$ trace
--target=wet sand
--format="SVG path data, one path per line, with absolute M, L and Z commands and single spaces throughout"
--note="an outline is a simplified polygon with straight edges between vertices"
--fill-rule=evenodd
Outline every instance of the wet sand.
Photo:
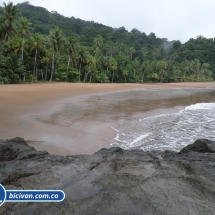
M 99 150 L 100 148 L 109 147 L 110 143 L 109 140 L 115 135 L 115 131 L 111 128 L 115 123 L 119 124 L 134 117 L 135 113 L 153 110 L 159 108 L 169 108 L 177 105 L 178 99 L 172 100 L 167 105 L 162 98 L 149 98 L 150 102 L 143 107 L 135 97 L 135 91 L 130 90 L 142 90 L 149 91 L 155 89 L 165 90 L 166 93 L 182 89 L 215 88 L 215 82 L 209 83 L 182 83 L 160 84 L 94 84 L 54 83 L 34 84 L 0 85 L 0 139 L 12 138 L 18 136 L 25 138 L 29 144 L 39 150 L 46 150 L 52 154 L 66 155 L 77 154 L 91 154 Z M 131 91 L 131 98 L 125 96 L 128 94 L 116 94 L 116 92 Z M 190 104 L 190 99 L 186 102 Z M 113 93 L 110 97 L 109 93 Z

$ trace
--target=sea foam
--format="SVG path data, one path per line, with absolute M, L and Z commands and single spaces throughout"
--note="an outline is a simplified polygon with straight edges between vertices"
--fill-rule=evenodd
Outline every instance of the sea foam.
M 215 109 L 215 103 L 196 103 L 198 104 L 191 105 L 185 108 L 185 110 L 211 110 Z
M 122 125 L 113 129 L 117 132 L 117 134 L 113 142 L 116 145 L 125 149 L 136 149 L 151 150 L 156 149 L 169 150 L 173 150 L 178 151 L 186 145 L 191 143 L 197 139 L 205 138 L 215 140 L 215 103 L 198 103 L 186 107 L 181 110 L 181 106 L 177 113 L 169 113 L 151 116 L 141 119 L 134 120 L 126 122 Z

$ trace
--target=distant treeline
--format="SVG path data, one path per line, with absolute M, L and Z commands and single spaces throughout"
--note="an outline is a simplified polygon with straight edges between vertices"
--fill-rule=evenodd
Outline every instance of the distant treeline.
M 112 82 L 130 82 L 134 83 L 147 82 L 174 82 L 197 81 L 210 81 L 214 80 L 215 68 L 215 43 L 213 39 L 207 39 L 202 36 L 190 40 L 183 45 L 179 40 L 170 42 L 165 38 L 158 38 L 154 33 L 146 34 L 135 29 L 129 32 L 123 27 L 117 28 L 113 28 L 93 22 L 85 21 L 73 17 L 69 18 L 62 16 L 55 11 L 49 12 L 44 8 L 31 5 L 27 1 L 21 4 L 4 3 L 0 10 L 0 83 L 12 83 L 24 81 L 44 81 L 48 80 L 78 82 L 101 82 L 105 83 Z

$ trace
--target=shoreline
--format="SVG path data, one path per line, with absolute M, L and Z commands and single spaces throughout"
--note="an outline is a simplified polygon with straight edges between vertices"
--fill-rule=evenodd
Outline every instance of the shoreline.
M 89 112 L 81 112 L 80 108 L 86 104 L 82 103 L 93 96 L 98 95 L 105 100 L 107 96 L 104 94 L 127 91 L 136 90 L 165 89 L 208 88 L 215 88 L 215 82 L 210 83 L 181 83 L 159 84 L 99 84 L 49 83 L 36 84 L 0 85 L 0 116 L 1 120 L 0 125 L 0 139 L 8 139 L 17 136 L 21 136 L 28 140 L 29 144 L 39 150 L 45 150 L 52 154 L 64 155 L 71 154 L 92 154 L 101 148 L 108 147 L 105 138 L 116 134 L 111 128 L 113 121 L 102 117 L 94 120 L 93 115 L 98 112 L 93 109 Z M 63 116 L 63 108 L 66 108 L 67 103 L 74 104 L 75 108 L 75 114 L 78 116 L 73 116 L 74 126 L 68 121 L 69 112 Z M 64 140 L 61 141 L 62 135 L 71 145 L 63 144 Z M 48 142 L 49 138 L 56 139 L 55 144 Z M 57 112 L 57 115 L 51 118 L 50 115 Z M 82 114 L 86 114 L 87 118 L 83 118 Z M 116 120 L 121 120 L 119 115 Z M 90 104 L 95 102 L 89 100 Z M 61 135 L 58 137 L 58 132 Z

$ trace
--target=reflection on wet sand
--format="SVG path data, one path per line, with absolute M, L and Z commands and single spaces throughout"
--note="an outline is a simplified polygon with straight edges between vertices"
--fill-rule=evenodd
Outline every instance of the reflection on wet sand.
M 41 85 L 41 92 L 37 89 L 30 92 L 20 91 L 21 101 L 13 100 L 9 103 L 0 92 L 0 99 L 3 98 L 2 106 L 0 106 L 0 117 L 1 115 L 0 130 L 1 134 L 0 139 L 11 138 L 19 135 L 29 141 L 27 142 L 38 150 L 46 150 L 52 154 L 67 155 L 80 154 L 91 154 L 105 147 L 109 147 L 112 140 L 115 136 L 116 132 L 112 127 L 125 123 L 130 120 L 137 118 L 156 114 L 163 111 L 177 111 L 172 107 L 179 106 L 187 106 L 199 102 L 207 102 L 214 98 L 214 94 L 210 89 L 174 88 L 170 89 L 168 85 L 162 85 L 164 89 L 147 89 L 147 84 L 144 89 L 133 90 L 140 86 L 126 85 L 111 85 L 110 90 L 106 90 L 110 85 L 101 85 L 102 90 L 98 91 L 98 85 L 78 85 L 63 85 L 58 89 L 52 87 L 56 85 Z M 8 95 L 11 99 L 13 94 L 17 94 L 11 90 Z M 129 91 L 112 92 L 110 91 L 127 89 Z M 67 91 L 67 94 L 61 99 L 60 95 Z M 44 90 L 44 86 L 47 88 L 47 95 Z M 77 86 L 77 92 L 72 92 Z M 68 87 L 71 91 L 71 95 L 68 92 Z M 7 104 L 11 104 L 10 109 Z M 35 95 L 35 92 L 41 93 Z M 23 101 L 23 105 L 19 104 Z M 52 95 L 49 91 L 52 90 Z
M 45 141 L 46 151 L 50 146 L 50 144 L 55 147 L 58 152 L 73 154 L 81 153 L 90 154 L 95 152 L 104 147 L 109 147 L 112 140 L 116 132 L 110 127 L 115 127 L 128 121 L 137 118 L 142 118 L 151 115 L 155 115 L 163 112 L 178 111 L 178 110 L 172 108 L 176 106 L 186 106 L 201 102 L 206 102 L 214 98 L 214 92 L 189 90 L 177 90 L 177 92 L 168 93 L 166 90 L 140 90 L 138 91 L 133 91 L 113 93 L 103 95 L 85 96 L 74 99 L 64 101 L 64 105 L 58 110 L 49 115 L 43 116 L 38 115 L 37 118 L 38 122 L 44 130 L 52 128 L 47 132 L 41 133 L 40 138 L 41 140 Z M 39 143 L 33 145 L 39 147 Z

